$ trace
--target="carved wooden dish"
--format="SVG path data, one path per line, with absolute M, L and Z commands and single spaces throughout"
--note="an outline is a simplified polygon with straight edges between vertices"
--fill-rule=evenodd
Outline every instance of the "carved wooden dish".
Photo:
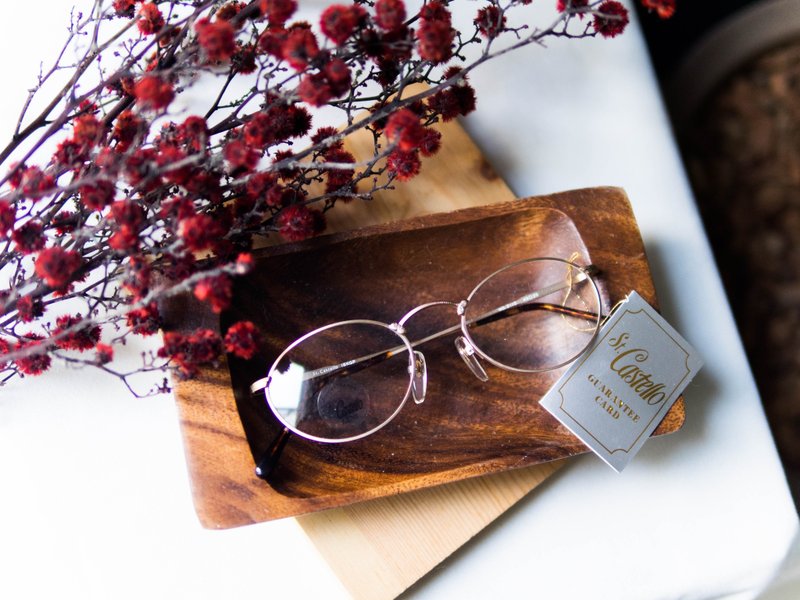
M 171 327 L 181 329 L 201 324 L 222 328 L 239 319 L 253 320 L 266 335 L 261 354 L 248 362 L 231 358 L 229 364 L 204 371 L 199 379 L 177 384 L 176 391 L 198 513 L 206 526 L 225 527 L 307 513 L 492 472 L 541 463 L 585 452 L 587 448 L 537 404 L 539 399 L 563 371 L 531 375 L 491 368 L 489 382 L 478 381 L 464 366 L 449 337 L 425 345 L 430 387 L 424 404 L 409 402 L 388 426 L 368 438 L 345 444 L 322 444 L 291 438 L 269 484 L 255 477 L 254 464 L 281 429 L 260 395 L 250 395 L 249 384 L 262 376 L 285 346 L 310 329 L 338 320 L 364 318 L 393 322 L 413 306 L 435 300 L 462 300 L 485 275 L 514 260 L 536 256 L 569 257 L 576 253 L 602 270 L 599 282 L 606 311 L 633 288 L 654 305 L 656 301 L 642 242 L 625 193 L 615 188 L 598 188 L 438 214 L 258 251 L 254 272 L 236 282 L 234 308 L 217 320 L 188 297 L 170 307 Z M 414 327 L 439 329 L 457 322 L 452 306 L 423 312 L 413 320 Z M 679 429 L 684 417 L 683 402 L 679 399 L 656 432 L 665 433 Z

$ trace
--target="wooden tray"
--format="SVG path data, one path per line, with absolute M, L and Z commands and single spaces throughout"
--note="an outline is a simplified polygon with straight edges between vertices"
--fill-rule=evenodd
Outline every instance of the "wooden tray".
M 482 277 L 510 261 L 531 256 L 569 256 L 576 252 L 602 269 L 601 285 L 607 309 L 632 288 L 655 305 L 655 295 L 641 240 L 628 201 L 621 189 L 599 188 L 427 216 L 260 251 L 253 274 L 237 282 L 235 308 L 223 317 L 221 327 L 241 317 L 256 321 L 268 335 L 262 354 L 252 361 L 231 360 L 230 364 L 204 371 L 199 379 L 179 384 L 176 389 L 198 513 L 206 526 L 227 527 L 317 511 L 487 474 L 547 462 L 584 452 L 586 448 L 536 403 L 560 373 L 554 372 L 535 376 L 515 374 L 493 369 L 488 383 L 475 380 L 462 365 L 449 340 L 425 349 L 430 374 L 428 398 L 423 405 L 408 405 L 388 427 L 367 439 L 344 445 L 325 445 L 291 439 L 270 486 L 253 475 L 254 459 L 276 435 L 277 424 L 260 398 L 249 395 L 248 383 L 262 376 L 276 354 L 288 343 L 313 327 L 345 318 L 371 318 L 390 322 L 417 304 L 436 299 L 461 300 Z M 172 325 L 181 328 L 203 324 L 221 326 L 188 297 L 171 313 L 179 317 Z M 683 424 L 683 403 L 677 402 L 656 433 L 672 432 Z M 451 310 L 427 315 L 450 324 L 455 317 Z

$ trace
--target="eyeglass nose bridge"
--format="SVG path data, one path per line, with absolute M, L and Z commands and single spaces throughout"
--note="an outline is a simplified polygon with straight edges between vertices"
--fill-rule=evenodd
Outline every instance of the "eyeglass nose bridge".
M 464 336 L 459 336 L 455 341 L 456 348 L 459 354 L 470 370 L 480 381 L 488 381 L 489 377 L 480 362 L 473 346 Z

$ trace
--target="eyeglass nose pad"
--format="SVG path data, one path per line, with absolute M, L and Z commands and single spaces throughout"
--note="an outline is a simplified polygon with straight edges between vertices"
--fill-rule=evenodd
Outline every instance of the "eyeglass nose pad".
M 413 351 L 412 362 L 409 366 L 409 370 L 412 374 L 412 392 L 413 398 L 416 404 L 420 404 L 424 402 L 427 389 L 427 370 L 425 356 L 420 351 Z
M 489 377 L 479 361 L 474 348 L 468 340 L 463 336 L 459 336 L 454 342 L 459 354 L 473 374 L 481 381 L 488 381 Z

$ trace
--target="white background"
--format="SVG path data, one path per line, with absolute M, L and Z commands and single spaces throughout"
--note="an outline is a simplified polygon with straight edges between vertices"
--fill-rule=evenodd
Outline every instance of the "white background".
M 751 597 L 780 561 L 797 529 L 797 518 L 670 132 L 639 31 L 635 26 L 616 40 L 562 41 L 512 54 L 476 72 L 471 79 L 478 93 L 478 110 L 465 124 L 493 165 L 519 196 L 597 185 L 622 185 L 630 195 L 647 249 L 664 315 L 695 347 L 707 365 L 686 392 L 688 422 L 679 433 L 650 441 L 621 476 L 590 455 L 575 461 L 518 504 L 408 594 L 412 598 L 523 597 L 625 599 Z M 292 519 L 219 532 L 202 530 L 194 515 L 175 408 L 171 397 L 132 400 L 118 383 L 93 372 L 58 370 L 47 376 L 10 384 L 0 394 L 0 598 L 280 598 L 347 598 L 346 593 Z M 44 0 L 34 3 L 5 3 L 2 22 L 3 92 L 0 96 L 0 138 L 5 140 L 40 60 L 52 56 L 60 44 L 70 1 Z M 471 19 L 479 4 L 458 0 L 460 18 Z M 541 15 L 553 13 L 552 2 L 537 5 Z

